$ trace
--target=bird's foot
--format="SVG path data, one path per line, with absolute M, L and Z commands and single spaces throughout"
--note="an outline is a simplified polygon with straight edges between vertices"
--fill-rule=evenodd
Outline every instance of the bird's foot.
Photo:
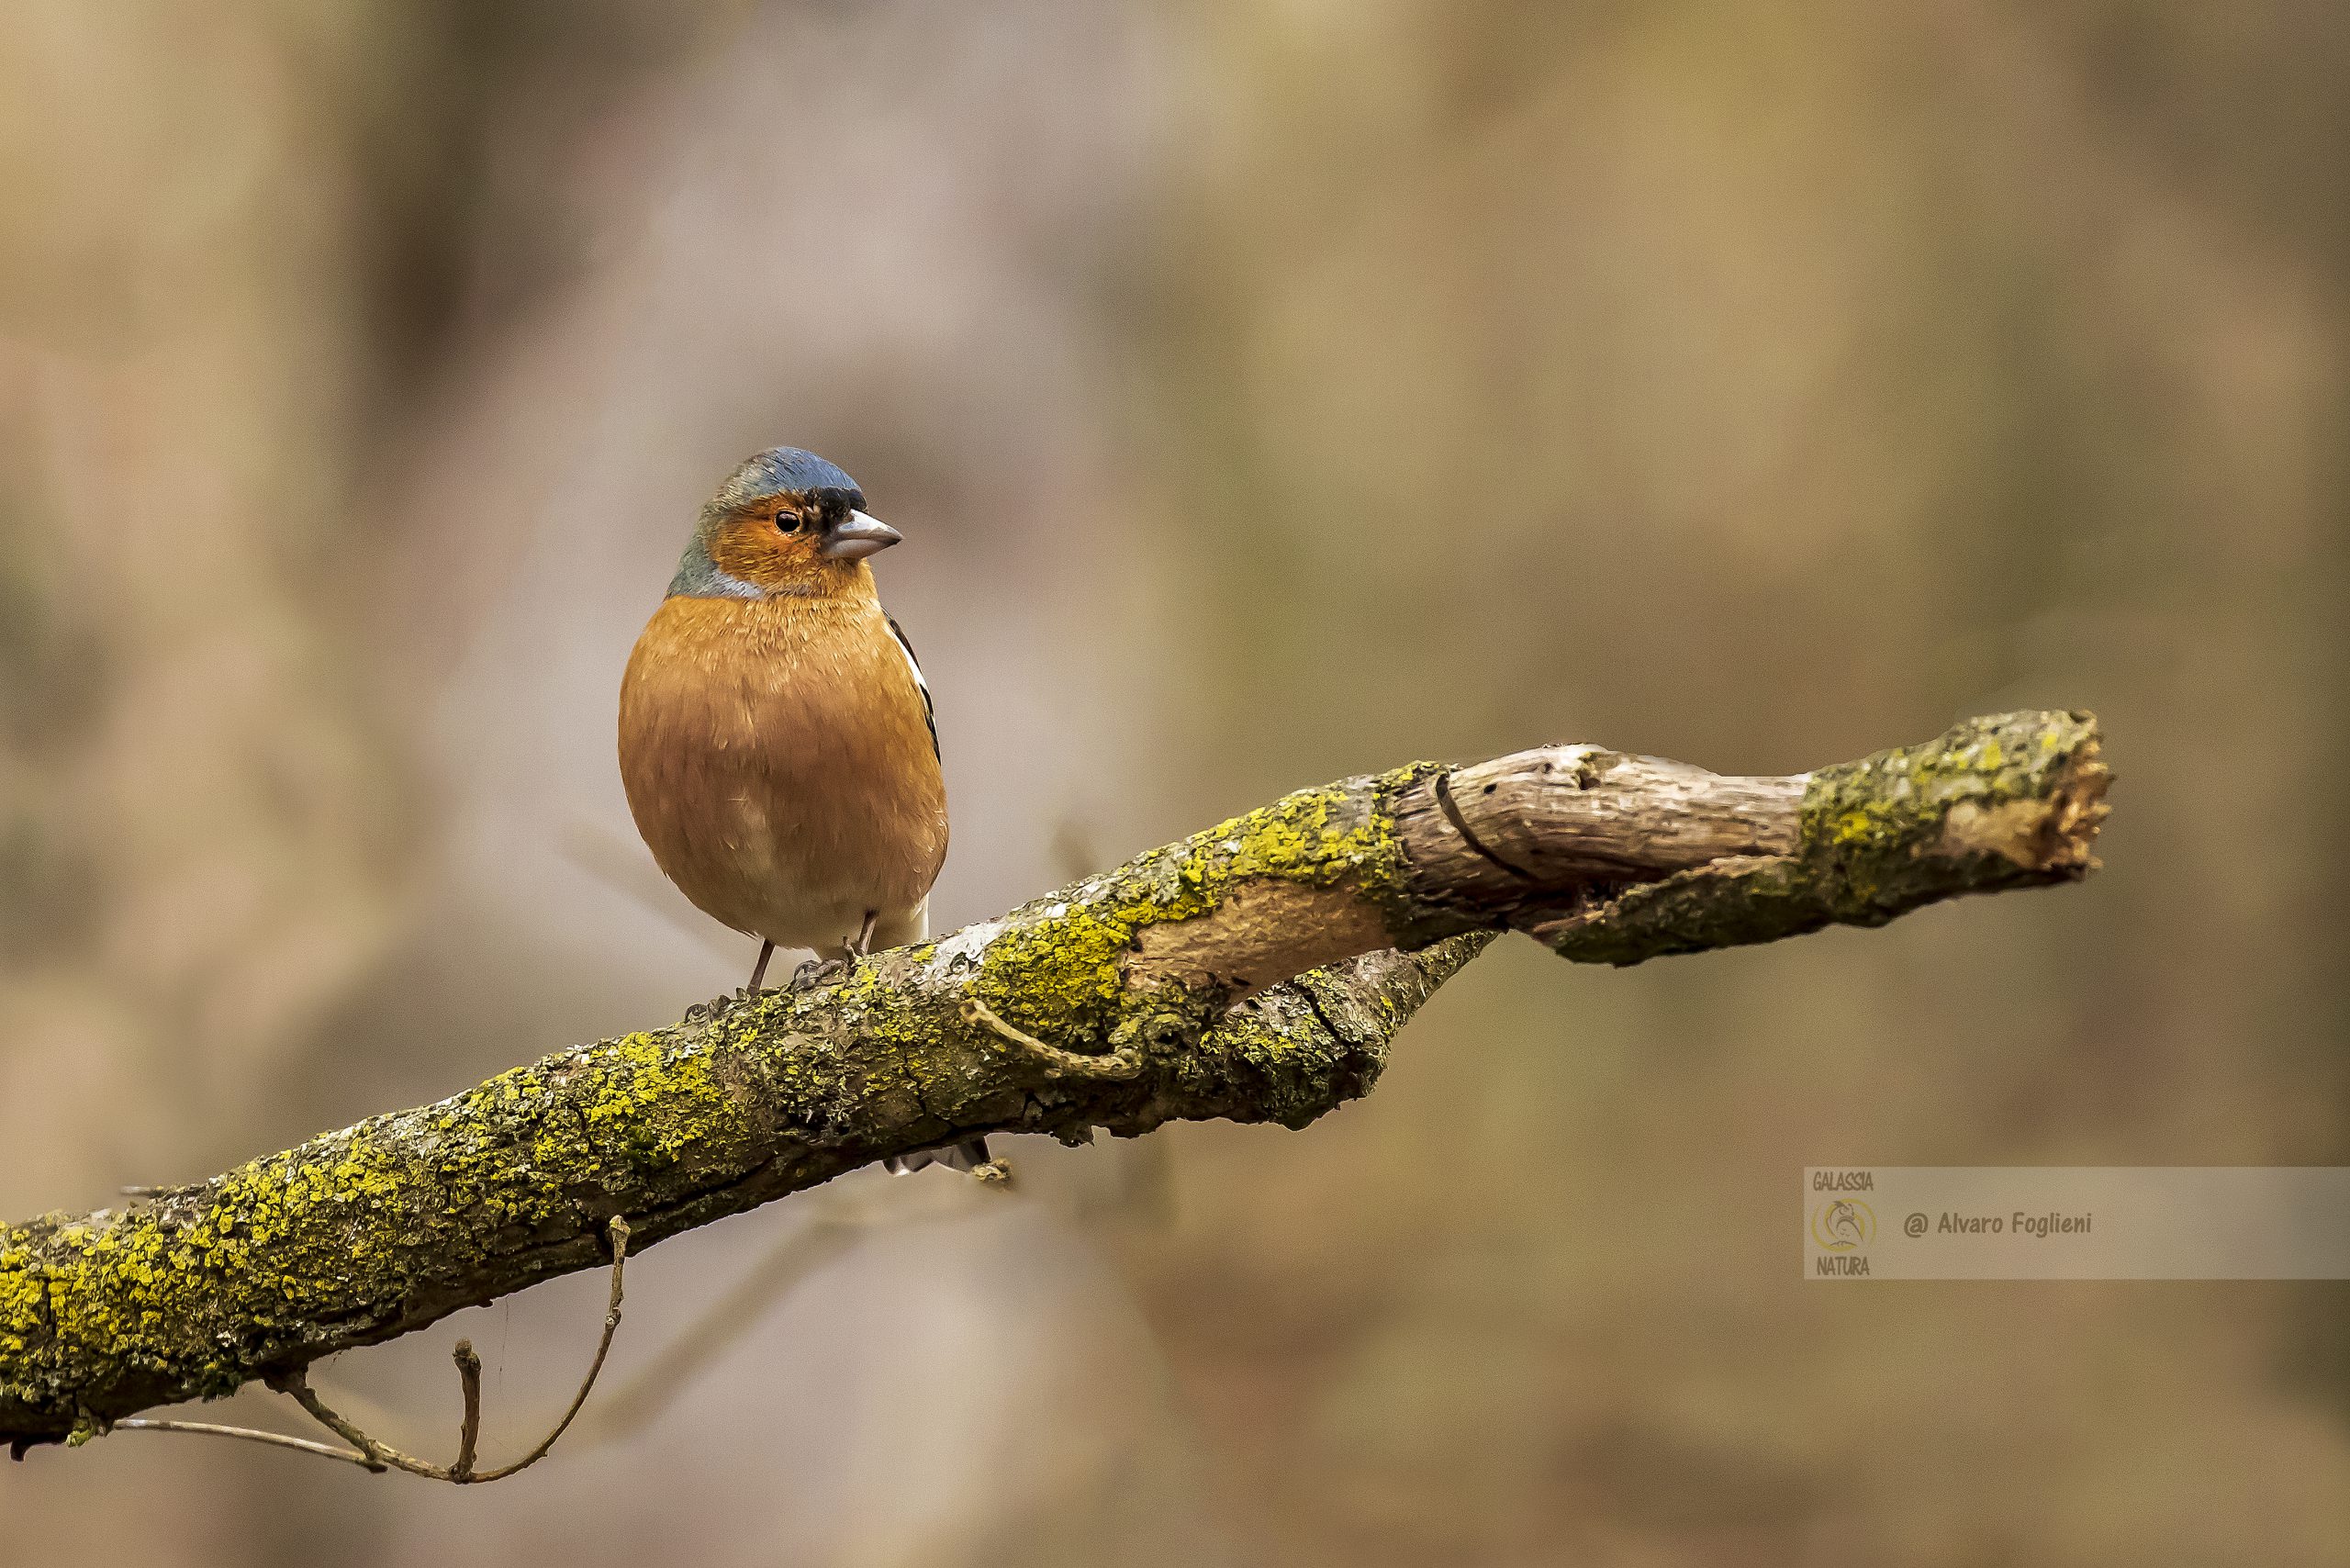
M 688 1025 L 706 1024 L 727 1015 L 740 1007 L 779 993 L 777 987 L 752 988 L 746 985 L 706 1001 L 692 1003 L 686 1010 L 683 1020 Z
M 853 966 L 851 960 L 844 958 L 821 959 L 811 958 L 802 962 L 795 970 L 788 987 L 793 993 L 800 993 L 845 977 Z
M 831 958 L 811 958 L 799 965 L 789 983 L 789 989 L 796 994 L 844 978 L 867 958 L 878 913 L 867 911 L 857 936 L 842 943 Z

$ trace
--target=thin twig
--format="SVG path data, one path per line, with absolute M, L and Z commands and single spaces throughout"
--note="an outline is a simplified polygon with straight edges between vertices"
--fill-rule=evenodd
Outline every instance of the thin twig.
M 615 1215 L 607 1226 L 613 1249 L 613 1265 L 607 1315 L 595 1355 L 579 1388 L 566 1411 L 547 1436 L 522 1459 L 501 1468 L 479 1473 L 470 1479 L 478 1483 L 500 1480 L 524 1470 L 543 1459 L 576 1417 L 592 1390 L 605 1362 L 621 1316 L 626 1251 L 631 1231 L 624 1218 Z
M 217 1424 L 159 1418 L 131 1418 L 113 1422 L 109 1431 L 147 1430 L 192 1433 L 230 1438 L 292 1449 L 352 1463 L 378 1473 L 387 1467 L 360 1453 L 329 1444 L 265 1430 Z
M 519 1462 L 483 1473 L 475 1469 L 481 1419 L 481 1361 L 468 1340 L 460 1340 L 453 1354 L 460 1374 L 464 1408 L 457 1459 L 446 1468 L 412 1456 L 377 1439 L 325 1404 L 309 1384 L 304 1369 L 297 1368 L 272 1381 L 272 1385 L 296 1401 L 308 1415 L 349 1443 L 356 1453 L 256 1430 L 170 1422 L 119 1422 L 116 1427 L 201 1430 L 297 1448 L 357 1463 L 375 1472 L 391 1469 L 462 1485 L 501 1480 L 532 1465 L 545 1456 L 576 1418 L 593 1388 L 607 1358 L 621 1316 L 626 1252 L 631 1231 L 624 1218 L 615 1215 L 608 1224 L 613 1255 L 611 1285 L 603 1329 L 588 1373 L 565 1412 L 546 1437 Z
M 628 1437 L 646 1427 L 742 1335 L 755 1326 L 771 1305 L 806 1277 L 842 1253 L 868 1220 L 850 1216 L 845 1204 L 834 1204 L 837 1213 L 821 1211 L 806 1225 L 788 1234 L 749 1272 L 621 1386 L 608 1395 L 580 1426 L 572 1451 L 582 1442 L 599 1446 Z
M 482 1361 L 468 1339 L 459 1339 L 452 1354 L 460 1373 L 464 1409 L 458 1454 L 451 1469 L 451 1479 L 459 1484 L 469 1483 L 473 1477 L 480 1427 Z
M 1139 1074 L 1145 1063 L 1139 1050 L 1130 1044 L 1108 1054 L 1078 1053 L 1047 1044 L 1009 1024 L 977 998 L 965 998 L 960 1012 L 967 1022 L 984 1026 L 1001 1038 L 1040 1060 L 1052 1075 L 1107 1079 L 1130 1079 Z
M 449 1480 L 453 1478 L 448 1470 L 405 1453 L 375 1439 L 326 1405 L 308 1384 L 306 1371 L 298 1368 L 273 1381 L 272 1385 L 294 1399 L 308 1414 L 357 1449 L 374 1469 L 397 1469 L 431 1479 Z
M 820 1189 L 794 1201 L 805 1208 L 804 1224 L 782 1236 L 739 1280 L 585 1415 L 569 1438 L 569 1453 L 625 1440 L 647 1428 L 760 1322 L 770 1309 L 874 1227 L 963 1219 L 994 1200 L 992 1195 L 970 1183 L 889 1182 Z

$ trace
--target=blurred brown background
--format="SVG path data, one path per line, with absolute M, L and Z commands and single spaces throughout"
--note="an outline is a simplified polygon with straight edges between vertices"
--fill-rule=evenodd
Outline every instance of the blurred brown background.
M 1804 1285 L 1794 1211 L 1805 1163 L 2350 1163 L 2342 960 L 2350 206 L 2350 11 L 2320 4 L 1510 5 L 1495 0 L 880 0 L 875 4 L 27 4 L 0 28 L 0 1212 L 85 1207 L 460 1086 L 561 1044 L 658 1022 L 740 979 L 751 953 L 662 890 L 630 831 L 610 752 L 617 672 L 706 492 L 748 451 L 789 441 L 842 462 L 911 541 L 879 567 L 936 689 L 957 834 L 934 914 L 953 925 L 1293 787 L 1404 761 L 1587 739 L 1741 771 L 1789 771 L 1931 735 L 1958 714 L 2035 704 L 2096 708 L 2121 775 L 2102 876 L 2082 889 L 1938 908 L 1893 927 L 1605 973 L 1499 946 L 1410 1026 L 1380 1092 L 1306 1132 L 1180 1126 L 1136 1146 L 1013 1148 L 1023 1195 L 943 1217 L 877 1176 L 842 1184 L 878 1217 L 772 1305 L 639 1435 L 576 1442 L 520 1481 L 458 1492 L 207 1439 L 131 1434 L 0 1470 L 0 1560 L 178 1563 L 1466 1564 L 2350 1564 L 2350 1292 L 2338 1285 Z M 467 1332 L 490 1360 L 489 1451 L 518 1450 L 558 1408 L 590 1347 L 602 1282 L 575 1279 L 325 1370 L 397 1440 L 445 1457 L 455 1425 L 447 1343 Z M 610 1376 L 621 1382 L 811 1215 L 798 1199 L 645 1254 Z

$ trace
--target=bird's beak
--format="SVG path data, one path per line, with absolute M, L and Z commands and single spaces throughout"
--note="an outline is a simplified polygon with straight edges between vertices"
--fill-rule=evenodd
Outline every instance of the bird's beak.
M 852 510 L 847 521 L 830 530 L 818 554 L 826 558 L 854 560 L 869 556 L 901 541 L 902 535 L 893 528 L 861 511 Z

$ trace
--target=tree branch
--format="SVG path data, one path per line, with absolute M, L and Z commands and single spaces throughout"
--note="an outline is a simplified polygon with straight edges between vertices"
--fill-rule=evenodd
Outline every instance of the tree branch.
M 554 1276 L 602 1264 L 607 1225 L 622 1215 L 640 1247 L 880 1159 L 986 1132 L 1136 1135 L 1174 1118 L 1305 1123 L 1371 1088 L 1395 1029 L 1499 929 L 1525 929 L 1572 959 L 1616 963 L 1785 936 L 1833 923 L 1874 925 L 1942 897 L 2071 880 L 2087 872 L 2107 779 L 2090 715 L 2040 711 L 1972 721 L 1933 742 L 1792 778 L 1741 778 L 1589 747 L 1549 747 L 1458 769 L 1426 764 L 1306 790 L 940 940 L 878 954 L 822 985 L 695 1010 L 679 1025 L 563 1051 L 433 1105 L 382 1116 L 125 1208 L 0 1226 L 0 1435 L 17 1445 L 89 1436 L 149 1406 L 224 1394 L 253 1378 L 293 1388 L 314 1359 L 394 1337 Z

